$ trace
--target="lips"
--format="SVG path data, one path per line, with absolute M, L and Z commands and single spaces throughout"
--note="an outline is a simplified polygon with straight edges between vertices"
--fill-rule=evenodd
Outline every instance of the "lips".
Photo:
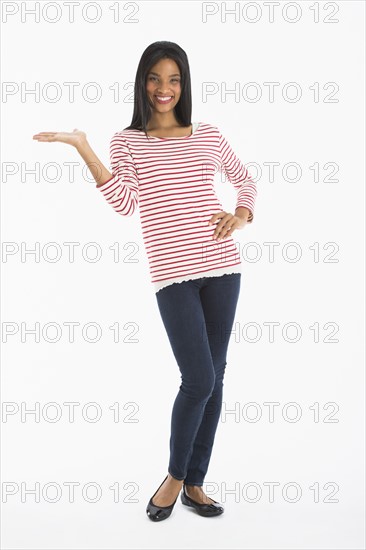
M 165 104 L 170 103 L 173 99 L 173 97 L 171 96 L 158 96 L 156 95 L 154 96 L 157 102 L 161 104 Z

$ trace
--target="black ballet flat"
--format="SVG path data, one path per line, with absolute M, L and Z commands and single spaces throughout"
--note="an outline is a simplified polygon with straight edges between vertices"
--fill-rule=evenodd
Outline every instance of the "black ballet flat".
M 152 503 L 153 499 L 167 478 L 168 474 L 163 481 L 149 501 L 146 510 L 146 512 L 149 518 L 153 521 L 160 521 L 168 518 L 171 514 L 177 499 L 178 495 L 175 500 L 171 505 L 167 506 L 157 506 Z
M 210 517 L 219 515 L 224 512 L 224 508 L 221 504 L 216 501 L 213 503 L 202 504 L 195 501 L 188 496 L 185 490 L 185 484 L 183 484 L 183 489 L 181 493 L 181 500 L 183 504 L 194 508 L 198 514 L 206 517 Z

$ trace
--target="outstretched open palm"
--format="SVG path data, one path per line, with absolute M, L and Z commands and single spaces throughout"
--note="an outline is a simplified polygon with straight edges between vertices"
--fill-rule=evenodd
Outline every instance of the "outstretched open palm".
M 68 144 L 77 147 L 82 141 L 86 139 L 86 134 L 82 131 L 74 128 L 73 132 L 41 132 L 33 136 L 33 139 L 42 142 L 60 142 Z

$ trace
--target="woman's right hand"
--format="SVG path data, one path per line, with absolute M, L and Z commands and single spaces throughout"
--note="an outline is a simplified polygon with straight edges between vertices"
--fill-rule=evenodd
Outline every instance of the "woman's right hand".
M 94 152 L 87 140 L 85 132 L 81 131 L 76 128 L 71 132 L 41 132 L 33 136 L 33 139 L 42 142 L 62 142 L 74 146 L 90 170 L 96 182 L 98 188 L 112 179 L 114 174 L 108 170 Z
M 69 144 L 77 148 L 84 144 L 86 141 L 86 133 L 78 129 L 74 129 L 73 132 L 41 132 L 33 136 L 33 139 L 42 142 L 60 142 L 64 143 Z

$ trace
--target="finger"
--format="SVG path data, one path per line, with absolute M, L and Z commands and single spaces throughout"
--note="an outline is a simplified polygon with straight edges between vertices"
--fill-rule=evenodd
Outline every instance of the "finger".
M 35 137 L 37 138 L 32 138 L 40 142 L 48 142 L 52 141 L 52 139 L 48 137 Z
M 215 213 L 210 219 L 208 223 L 210 224 L 214 223 L 214 222 L 225 214 L 227 213 L 222 211 L 221 212 Z
M 217 238 L 217 240 L 225 239 L 228 234 L 229 229 L 226 226 L 222 228 L 220 233 Z
M 223 237 L 224 239 L 227 238 L 232 235 L 232 234 L 235 229 L 234 227 L 231 227 L 228 231 Z
M 217 224 L 216 229 L 216 230 L 219 229 L 224 226 L 227 222 L 229 220 L 232 218 L 232 215 L 227 213 L 224 213 L 221 217 L 221 221 Z
M 234 216 L 232 216 L 231 220 L 227 221 L 226 224 L 221 230 L 218 240 L 229 237 L 237 227 L 238 226 L 238 222 L 234 219 Z
M 226 224 L 230 222 L 230 220 L 234 217 L 230 214 L 226 214 L 226 215 L 219 223 L 216 227 L 214 234 L 214 237 L 219 235 L 223 227 L 225 227 Z M 230 223 L 229 225 L 231 225 Z
M 55 140 L 54 136 L 40 136 L 36 138 L 39 140 L 37 141 L 44 141 L 48 142 L 51 141 L 55 141 Z

